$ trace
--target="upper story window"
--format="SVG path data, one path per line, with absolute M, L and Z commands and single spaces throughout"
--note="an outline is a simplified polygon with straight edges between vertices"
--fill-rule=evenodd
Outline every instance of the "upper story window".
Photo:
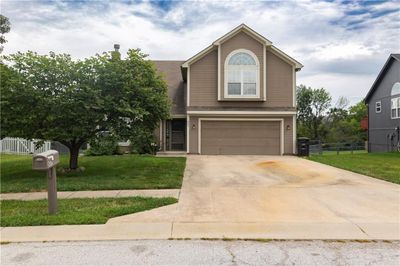
M 260 96 L 259 89 L 260 86 L 259 81 L 259 63 L 257 58 L 252 52 L 248 50 L 241 49 L 232 52 L 226 59 L 225 64 L 225 97 L 230 98 L 256 98 Z
M 395 82 L 391 90 L 391 96 L 395 96 L 394 95 L 400 94 L 400 82 L 396 82 L 396 84 Z
M 391 100 L 391 118 L 393 119 L 400 118 L 400 95 L 399 97 L 393 98 Z
M 381 113 L 382 108 L 381 103 L 381 101 L 377 101 L 375 105 L 375 109 L 376 113 Z
M 394 119 L 400 118 L 400 82 L 396 82 L 393 86 L 391 92 L 391 96 L 399 95 L 397 96 L 399 97 L 392 98 L 391 101 L 391 118 Z

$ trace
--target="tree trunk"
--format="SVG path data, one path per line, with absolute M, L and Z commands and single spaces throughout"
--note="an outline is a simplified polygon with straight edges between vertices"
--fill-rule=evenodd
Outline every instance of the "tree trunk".
M 77 146 L 71 146 L 69 149 L 70 153 L 69 168 L 71 170 L 76 170 L 78 167 L 78 160 L 80 145 L 75 145 Z

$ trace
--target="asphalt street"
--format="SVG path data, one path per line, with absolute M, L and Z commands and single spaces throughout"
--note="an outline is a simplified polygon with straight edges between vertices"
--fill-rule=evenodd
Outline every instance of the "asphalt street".
M 139 240 L 135 241 L 93 241 L 71 242 L 19 243 L 1 244 L 1 265 L 129 265 L 274 265 L 400 265 L 400 242 L 379 241 L 375 242 L 335 241 L 268 241 L 196 240 Z

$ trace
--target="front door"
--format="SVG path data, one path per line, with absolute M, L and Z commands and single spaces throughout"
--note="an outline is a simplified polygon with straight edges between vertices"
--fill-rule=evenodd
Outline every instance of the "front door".
M 166 150 L 169 151 L 184 151 L 186 148 L 186 119 L 174 119 L 170 120 L 166 120 Z

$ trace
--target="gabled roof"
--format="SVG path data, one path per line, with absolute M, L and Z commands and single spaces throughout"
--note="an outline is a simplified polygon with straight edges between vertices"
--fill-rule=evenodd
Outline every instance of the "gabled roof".
M 187 68 L 190 64 L 196 61 L 201 58 L 209 52 L 215 49 L 219 45 L 233 36 L 242 31 L 248 34 L 266 46 L 271 47 L 271 50 L 284 59 L 295 66 L 296 70 L 300 70 L 303 66 L 302 64 L 279 49 L 272 45 L 272 42 L 246 25 L 242 24 L 232 30 L 215 41 L 209 46 L 184 62 L 182 65 L 183 68 Z
M 215 41 L 214 40 L 213 45 L 218 45 L 229 39 L 241 31 L 247 32 L 248 33 L 256 39 L 262 43 L 266 45 L 272 45 L 272 42 L 267 39 L 263 36 L 252 29 L 246 25 L 245 24 L 241 24 L 232 30 Z
M 372 95 L 376 89 L 382 79 L 385 75 L 388 69 L 394 60 L 399 61 L 400 63 L 400 54 L 390 54 L 382 69 L 381 70 L 378 75 L 372 86 L 368 92 L 364 100 L 365 103 L 367 103 L 369 99 Z

